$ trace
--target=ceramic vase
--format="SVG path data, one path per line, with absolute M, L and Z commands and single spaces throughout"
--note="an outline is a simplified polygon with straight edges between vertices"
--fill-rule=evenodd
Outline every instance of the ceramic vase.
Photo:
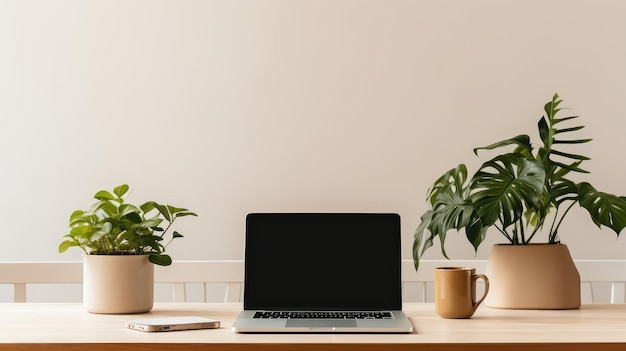
M 92 313 L 113 314 L 124 314 L 148 312 L 152 309 L 154 298 L 154 264 L 150 263 L 147 255 L 83 255 L 83 303 L 86 310 Z
M 490 291 L 485 300 L 485 305 L 495 308 L 512 309 L 577 309 L 581 306 L 580 290 L 580 276 L 566 245 L 560 244 L 541 244 L 519 245 L 502 244 L 493 246 L 487 262 L 485 273 L 490 281 Z

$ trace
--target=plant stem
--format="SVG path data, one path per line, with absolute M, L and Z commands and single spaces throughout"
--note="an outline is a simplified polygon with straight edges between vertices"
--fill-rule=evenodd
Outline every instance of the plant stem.
M 506 237 L 509 242 L 514 243 L 512 237 L 504 230 L 497 225 L 495 223 L 494 226 L 499 231 Z
M 556 243 L 556 239 L 559 227 L 560 227 L 564 218 L 577 201 L 573 201 L 566 209 L 565 211 L 558 221 L 558 222 L 555 226 L 555 222 L 557 222 L 557 217 L 556 213 L 555 216 L 552 227 L 550 231 L 549 242 L 552 243 Z M 557 209 L 557 215 L 558 213 L 558 207 Z
M 167 227 L 161 233 L 160 237 L 163 238 L 165 234 L 169 229 L 175 220 L 176 218 L 175 214 L 172 218 L 173 219 L 169 222 L 168 223 Z
M 531 234 L 527 240 L 526 240 L 525 244 L 529 244 L 537 232 L 538 232 L 542 225 L 542 223 L 536 226 L 535 226 Z
M 550 228 L 548 240 L 549 243 L 552 243 L 554 235 L 555 236 L 556 236 L 555 232 L 556 232 L 555 226 L 558 219 L 559 209 L 559 207 L 556 207 L 556 211 Z M 561 219 L 562 221 L 562 218 L 565 216 L 562 216 Z
M 162 231 L 161 237 L 163 237 L 166 232 L 167 232 L 174 221 L 176 220 L 177 216 L 173 214 L 171 222 L 169 222 L 168 226 L 167 226 L 163 232 Z M 174 236 L 172 236 L 168 242 L 164 245 L 164 249 L 166 249 L 170 243 L 174 240 Z

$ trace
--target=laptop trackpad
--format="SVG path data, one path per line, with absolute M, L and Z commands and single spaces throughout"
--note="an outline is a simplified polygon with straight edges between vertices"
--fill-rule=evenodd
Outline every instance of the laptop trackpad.
M 335 320 L 331 319 L 318 319 L 320 320 L 312 319 L 289 319 L 286 324 L 286 327 L 297 327 L 304 328 L 302 327 L 319 328 L 330 328 L 339 327 L 343 328 L 350 327 L 356 327 L 356 320 L 352 319 L 347 320 L 343 319 L 339 319 Z

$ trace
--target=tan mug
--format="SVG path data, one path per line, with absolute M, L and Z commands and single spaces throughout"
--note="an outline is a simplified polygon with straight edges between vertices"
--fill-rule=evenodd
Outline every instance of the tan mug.
M 434 289 L 435 307 L 438 314 L 444 318 L 470 318 L 487 295 L 489 288 L 489 279 L 483 274 L 476 274 L 475 268 L 461 267 L 440 267 L 434 269 Z M 481 278 L 484 282 L 484 291 L 482 297 L 476 301 L 476 281 Z

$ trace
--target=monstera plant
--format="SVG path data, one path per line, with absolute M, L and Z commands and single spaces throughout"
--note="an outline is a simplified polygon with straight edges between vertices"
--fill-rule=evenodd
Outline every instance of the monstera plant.
M 448 230 L 462 230 L 476 251 L 483 241 L 489 228 L 496 228 L 512 245 L 527 245 L 540 234 L 549 245 L 560 243 L 559 230 L 563 221 L 574 205 L 578 204 L 588 211 L 591 219 L 598 227 L 605 226 L 612 229 L 618 235 L 626 225 L 626 198 L 599 191 L 587 182 L 575 182 L 567 177 L 573 174 L 589 173 L 580 166 L 588 157 L 566 151 L 567 147 L 588 143 L 592 139 L 583 139 L 573 136 L 585 126 L 571 124 L 579 116 L 558 117 L 562 101 L 557 93 L 544 107 L 545 114 L 538 122 L 539 144 L 532 144 L 529 135 L 521 135 L 474 149 L 476 156 L 480 150 L 491 150 L 512 146 L 512 151 L 499 154 L 483 164 L 470 178 L 466 165 L 462 164 L 448 171 L 436 180 L 428 191 L 427 198 L 430 207 L 421 217 L 421 222 L 414 233 L 413 255 L 416 271 L 419 266 L 420 256 L 439 239 L 442 253 L 447 258 L 444 244 Z

